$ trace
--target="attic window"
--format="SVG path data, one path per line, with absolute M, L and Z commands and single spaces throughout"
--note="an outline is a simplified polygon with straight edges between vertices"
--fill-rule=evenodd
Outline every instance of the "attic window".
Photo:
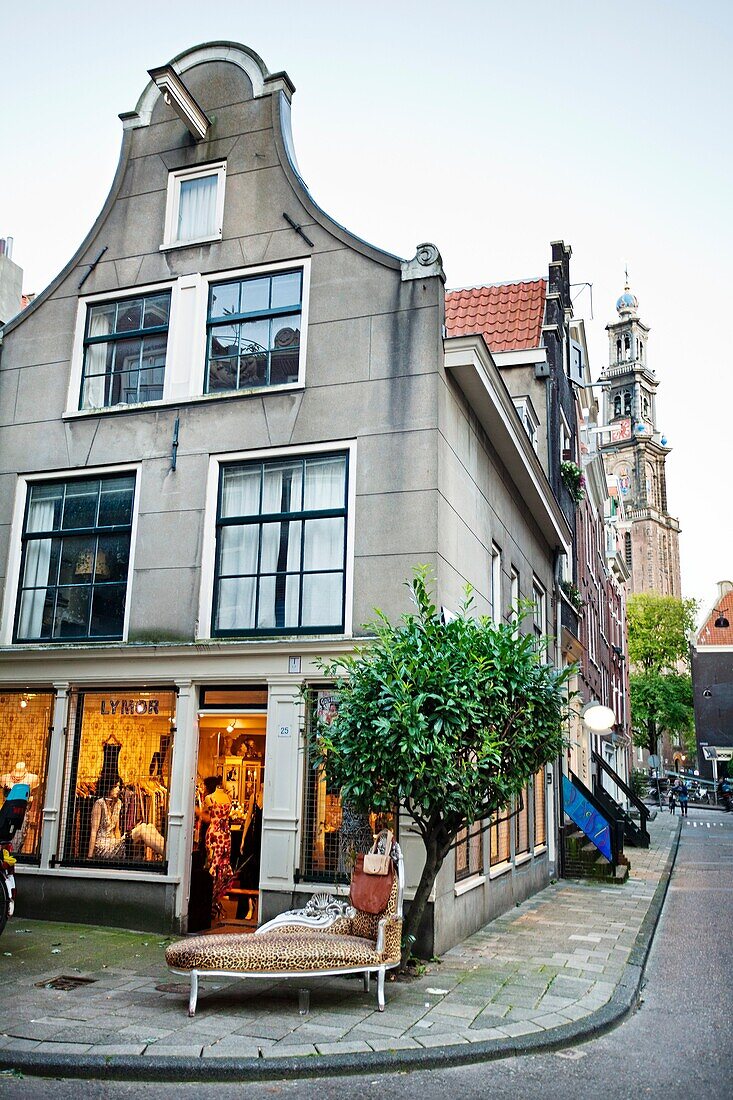
M 171 172 L 169 176 L 166 215 L 163 248 L 179 247 L 221 239 L 223 214 L 226 165 L 224 161 L 194 168 Z

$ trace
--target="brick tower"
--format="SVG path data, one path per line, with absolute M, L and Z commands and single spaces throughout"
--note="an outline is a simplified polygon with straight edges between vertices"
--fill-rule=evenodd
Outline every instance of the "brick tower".
M 609 366 L 603 371 L 605 423 L 610 426 L 610 437 L 605 434 L 602 448 L 607 474 L 615 479 L 623 502 L 623 519 L 619 526 L 623 532 L 626 561 L 631 573 L 628 589 L 630 593 L 650 592 L 681 597 L 679 550 L 679 521 L 668 513 L 665 462 L 670 450 L 666 439 L 657 429 L 656 392 L 659 384 L 654 371 L 648 364 L 647 349 L 649 329 L 638 317 L 638 300 L 630 289 L 627 276 L 625 288 L 616 305 L 618 320 L 606 326 L 609 337 Z

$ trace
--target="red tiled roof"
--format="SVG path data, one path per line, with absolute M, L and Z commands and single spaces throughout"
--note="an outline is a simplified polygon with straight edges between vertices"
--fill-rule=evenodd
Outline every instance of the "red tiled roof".
M 518 282 L 455 290 L 446 293 L 446 326 L 449 337 L 482 333 L 492 352 L 500 352 L 540 347 L 546 292 L 546 279 L 538 278 Z
M 698 644 L 703 645 L 733 645 L 733 591 L 729 591 L 719 598 L 710 613 L 698 635 Z M 726 628 L 715 627 L 714 623 L 721 613 L 731 624 Z

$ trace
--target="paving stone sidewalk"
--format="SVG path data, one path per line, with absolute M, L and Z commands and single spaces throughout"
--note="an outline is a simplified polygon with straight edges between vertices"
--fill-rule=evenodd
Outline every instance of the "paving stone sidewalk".
M 419 980 L 388 982 L 386 1012 L 375 1012 L 375 994 L 364 994 L 360 978 L 279 982 L 202 981 L 196 1018 L 187 1018 L 187 983 L 168 973 L 163 962 L 164 937 L 102 928 L 15 919 L 0 939 L 0 1050 L 49 1054 L 73 1054 L 248 1058 L 359 1053 L 473 1043 L 546 1031 L 590 1015 L 607 1002 L 622 974 L 675 839 L 678 820 L 662 814 L 649 825 L 653 843 L 648 851 L 630 849 L 631 876 L 623 887 L 561 880 L 493 922 L 433 963 Z M 76 989 L 60 990 L 43 984 L 61 975 L 94 979 Z M 300 1016 L 298 988 L 309 989 L 310 1011 Z

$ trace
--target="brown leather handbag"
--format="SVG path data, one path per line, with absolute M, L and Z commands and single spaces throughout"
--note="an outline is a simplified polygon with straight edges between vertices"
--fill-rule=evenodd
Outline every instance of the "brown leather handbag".
M 361 911 L 371 914 L 378 914 L 386 909 L 392 889 L 394 878 L 394 866 L 390 857 L 391 845 L 391 833 L 388 840 L 386 869 L 385 873 L 367 873 L 364 869 L 364 853 L 357 854 L 354 870 L 352 874 L 350 892 L 350 901 L 352 906 Z

